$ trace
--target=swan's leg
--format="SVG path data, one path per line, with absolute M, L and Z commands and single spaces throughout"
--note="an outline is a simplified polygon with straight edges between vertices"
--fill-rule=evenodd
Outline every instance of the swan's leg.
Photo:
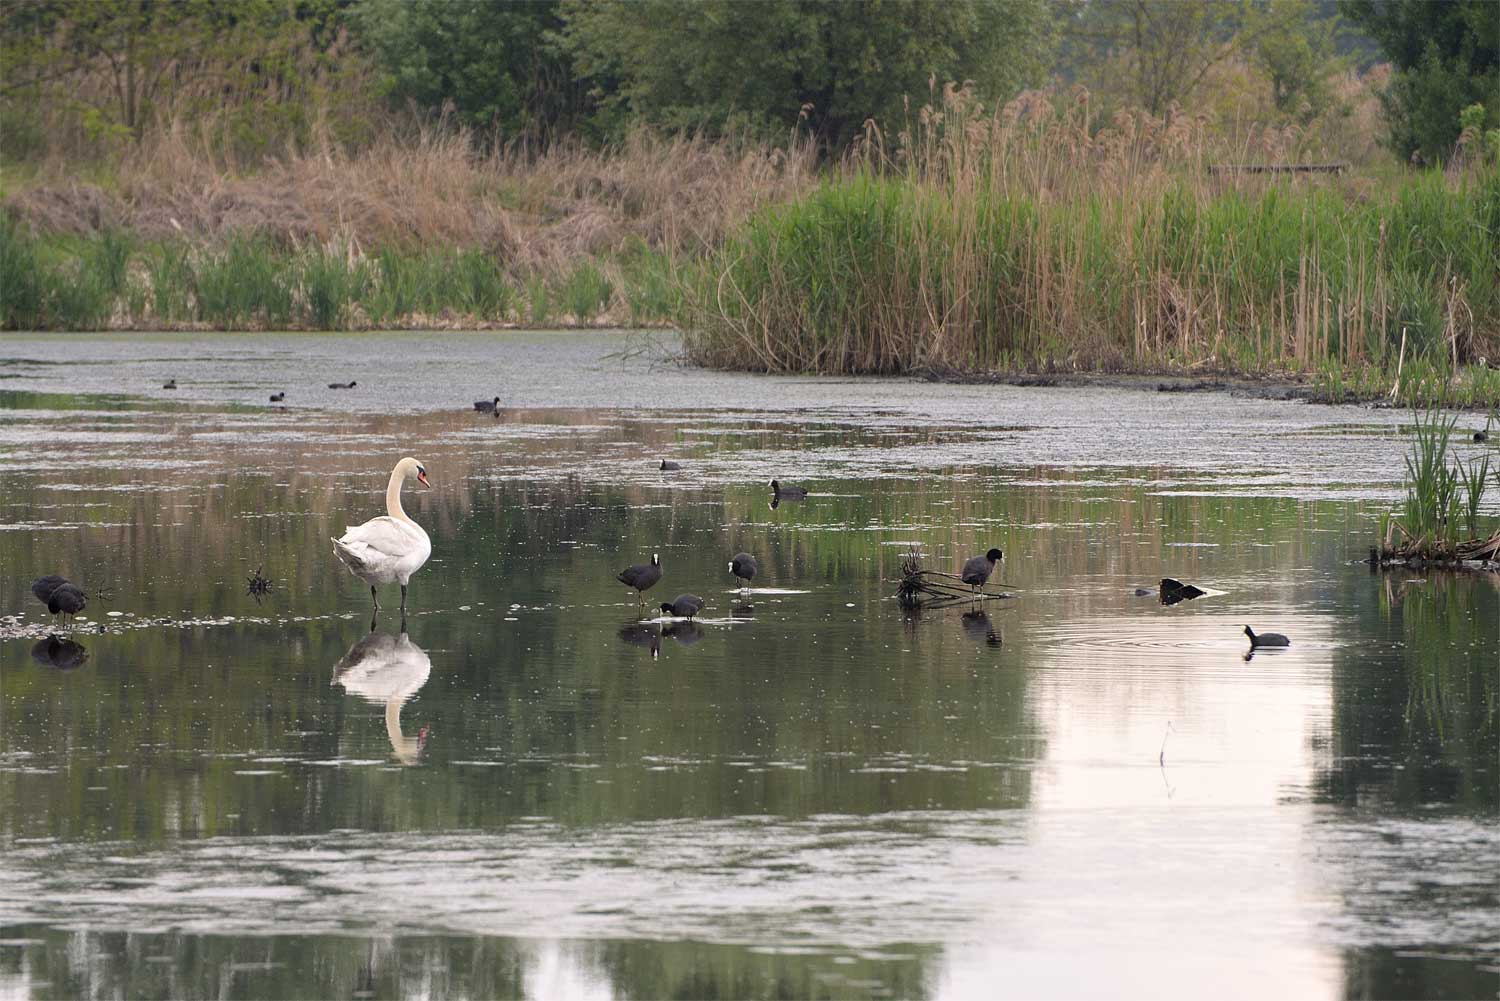
M 403 617 L 404 618 L 406 612 L 407 594 L 407 584 L 401 584 L 401 599 L 400 610 Z
M 372 584 L 371 589 L 372 601 L 375 609 L 377 612 L 380 608 L 378 600 L 377 590 L 376 586 Z

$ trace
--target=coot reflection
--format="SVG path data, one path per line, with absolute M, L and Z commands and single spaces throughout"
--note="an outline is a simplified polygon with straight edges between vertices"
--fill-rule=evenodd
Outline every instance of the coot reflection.
M 639 622 L 633 620 L 622 625 L 618 631 L 618 636 L 623 642 L 649 650 L 653 660 L 659 656 L 661 641 L 661 632 L 658 626 Z
M 1001 634 L 996 630 L 986 612 L 982 610 L 976 610 L 963 613 L 961 620 L 963 630 L 973 640 L 984 643 L 990 646 L 1000 646 L 1002 642 Z
M 32 659 L 39 664 L 50 669 L 66 671 L 78 668 L 88 659 L 88 653 L 84 646 L 72 640 L 50 635 L 35 644 L 31 651 Z
M 428 680 L 431 668 L 429 656 L 412 641 L 404 628 L 396 635 L 373 631 L 352 646 L 334 668 L 331 684 L 342 686 L 347 693 L 357 695 L 375 704 L 384 704 L 387 734 L 395 757 L 403 764 L 415 764 L 420 757 L 427 734 L 425 726 L 412 738 L 403 734 L 400 721 L 401 708 Z
M 675 622 L 663 629 L 663 634 L 670 637 L 686 647 L 692 645 L 703 639 L 705 634 L 702 627 L 692 620 Z

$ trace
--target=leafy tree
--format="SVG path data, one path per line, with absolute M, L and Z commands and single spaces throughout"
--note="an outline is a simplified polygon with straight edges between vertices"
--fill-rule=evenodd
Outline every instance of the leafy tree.
M 905 96 L 926 95 L 931 81 L 973 80 L 982 95 L 997 101 L 1042 78 L 1049 63 L 1052 22 L 1043 0 L 763 0 L 643 0 L 631 4 L 600 0 L 564 0 L 567 37 L 581 72 L 597 82 L 596 93 L 608 113 L 639 115 L 663 127 L 706 129 L 748 127 L 765 135 L 793 127 L 801 120 L 834 149 L 858 133 L 866 120 L 899 121 Z
M 333 47 L 339 0 L 301 0 L 291 7 L 283 0 L 240 0 L 232 5 L 206 0 L 36 0 L 0 5 L 0 95 L 9 110 L 60 108 L 74 113 L 92 136 L 139 137 L 155 115 L 188 106 L 219 108 L 253 93 L 262 106 L 295 104 L 307 87 L 308 48 Z
M 1342 12 L 1375 39 L 1397 69 L 1382 100 L 1391 131 L 1391 147 L 1401 156 L 1418 155 L 1432 163 L 1449 156 L 1460 131 L 1459 113 L 1470 104 L 1483 103 L 1489 124 L 1500 124 L 1500 4 L 1492 0 L 1341 0 Z
M 562 22 L 558 0 L 500 0 L 443 0 L 434 3 L 405 0 L 364 0 L 354 15 L 362 39 L 375 51 L 383 70 L 388 95 L 436 109 L 449 104 L 462 122 L 480 128 L 544 137 L 568 130 L 579 124 L 590 108 L 586 86 L 575 79 L 569 55 L 561 43 Z
M 1270 0 L 1266 7 L 1252 13 L 1253 23 L 1265 22 L 1257 34 L 1255 58 L 1270 79 L 1273 100 L 1279 112 L 1304 122 L 1314 118 L 1328 106 L 1333 96 L 1329 79 L 1349 62 L 1337 56 L 1338 16 L 1320 17 L 1312 0 Z
M 1215 0 L 1094 0 L 1085 4 L 1067 27 L 1077 63 L 1123 61 L 1126 99 L 1160 117 L 1172 104 L 1188 101 L 1212 71 L 1236 55 L 1259 53 L 1267 63 L 1274 59 L 1287 86 L 1288 102 L 1318 74 L 1321 48 L 1298 52 L 1297 39 L 1312 13 L 1308 4 L 1297 0 L 1272 0 L 1264 4 Z

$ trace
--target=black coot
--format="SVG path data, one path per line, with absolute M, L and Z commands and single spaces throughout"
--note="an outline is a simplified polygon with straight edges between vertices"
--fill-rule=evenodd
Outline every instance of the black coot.
M 659 470 L 665 471 L 680 470 L 682 466 L 677 462 L 664 459 L 660 461 Z
M 269 402 L 281 402 L 285 400 L 285 391 L 270 394 Z
M 87 606 L 87 595 L 79 588 L 58 575 L 47 575 L 32 582 L 31 587 L 32 593 L 42 604 L 46 605 L 50 614 L 75 615 Z
M 473 405 L 475 411 L 482 413 L 497 413 L 500 397 L 496 396 L 491 400 L 483 400 L 475 401 Z
M 1250 640 L 1252 649 L 1263 647 L 1290 647 L 1290 641 L 1287 636 L 1277 633 L 1266 633 L 1256 634 L 1249 625 L 1245 625 L 1244 632 Z
M 669 603 L 662 603 L 660 607 L 663 612 L 667 612 L 675 616 L 691 620 L 701 611 L 704 605 L 704 599 L 698 596 L 690 594 L 681 594 Z
M 768 484 L 776 497 L 782 499 L 798 499 L 806 497 L 808 493 L 808 489 L 798 486 L 781 484 L 778 480 L 774 479 Z
M 73 616 L 85 609 L 87 605 L 87 597 L 81 589 L 70 583 L 64 583 L 53 590 L 47 601 L 48 610 L 52 614 L 62 614 L 66 616 Z
M 347 383 L 328 383 L 328 389 L 351 389 L 356 387 L 357 382 L 352 380 Z
M 653 554 L 651 563 L 631 566 L 617 574 L 617 579 L 626 586 L 635 589 L 639 595 L 653 586 L 661 579 L 662 573 L 658 554 Z
M 732 574 L 743 581 L 742 588 L 750 585 L 758 570 L 758 566 L 754 557 L 750 553 L 742 552 L 735 555 L 729 565 L 729 569 Z
M 164 383 L 162 388 L 165 389 L 174 390 L 178 388 L 175 379 L 170 379 L 165 383 Z
M 44 605 L 48 603 L 53 592 L 60 586 L 68 583 L 67 579 L 59 575 L 47 575 L 34 580 L 31 585 L 31 591 L 38 601 Z
M 985 585 L 992 574 L 996 563 L 1004 558 L 1001 550 L 997 548 L 991 548 L 985 555 L 972 557 L 963 564 L 960 574 L 960 579 L 977 591 Z
M 1487 431 L 1482 430 L 1474 433 L 1473 440 L 1476 443 L 1484 443 L 1488 441 L 1489 436 Z

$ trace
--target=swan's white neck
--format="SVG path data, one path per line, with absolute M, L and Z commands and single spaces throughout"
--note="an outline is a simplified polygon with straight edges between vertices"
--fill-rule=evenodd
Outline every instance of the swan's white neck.
M 388 515 L 393 518 L 415 524 L 413 520 L 405 513 L 401 501 L 401 492 L 404 479 L 402 472 L 399 468 L 392 472 L 386 492 L 386 499 Z

